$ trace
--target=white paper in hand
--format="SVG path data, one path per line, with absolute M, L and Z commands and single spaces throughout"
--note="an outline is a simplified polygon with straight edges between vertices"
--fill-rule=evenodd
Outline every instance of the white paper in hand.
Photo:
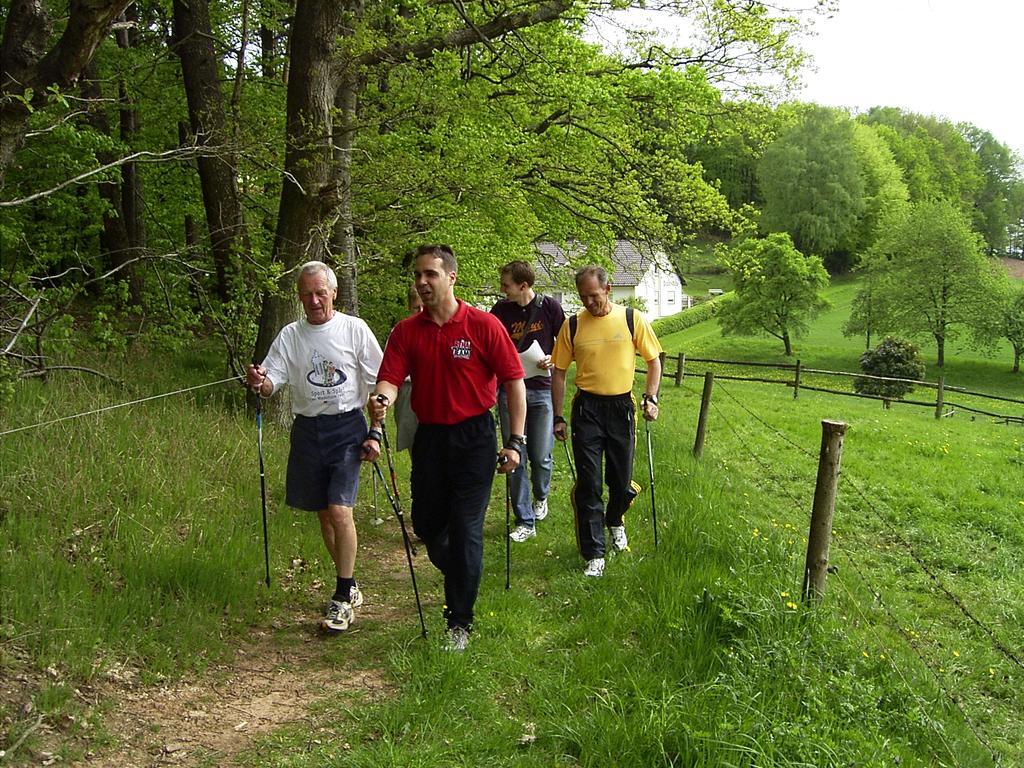
M 532 378 L 540 376 L 546 377 L 550 377 L 550 370 L 538 368 L 538 364 L 547 356 L 535 339 L 527 349 L 519 353 L 520 360 L 522 364 L 525 374 L 525 378 Z

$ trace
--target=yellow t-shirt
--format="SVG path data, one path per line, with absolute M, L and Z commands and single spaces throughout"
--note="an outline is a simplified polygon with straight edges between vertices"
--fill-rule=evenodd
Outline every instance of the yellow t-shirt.
M 580 390 L 597 395 L 621 395 L 632 391 L 633 387 L 636 353 L 648 362 L 659 356 L 662 350 L 660 343 L 647 320 L 641 313 L 634 311 L 634 334 L 630 339 L 624 306 L 611 303 L 611 312 L 601 317 L 595 317 L 584 309 L 577 316 L 577 330 L 573 342 L 569 340 L 570 322 L 564 323 L 557 338 L 552 355 L 552 362 L 557 369 L 566 370 L 572 361 L 576 362 L 576 385 Z

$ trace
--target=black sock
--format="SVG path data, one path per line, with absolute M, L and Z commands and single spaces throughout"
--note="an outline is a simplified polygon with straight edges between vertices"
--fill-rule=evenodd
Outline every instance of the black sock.
M 336 589 L 332 599 L 338 601 L 345 602 L 349 601 L 351 589 L 357 585 L 354 577 L 347 578 L 337 577 L 336 584 Z

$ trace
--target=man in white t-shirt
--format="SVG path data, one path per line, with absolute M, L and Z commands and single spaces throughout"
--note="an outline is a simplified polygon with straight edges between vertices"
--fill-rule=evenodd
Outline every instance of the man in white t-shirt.
M 286 502 L 293 507 L 318 513 L 323 539 L 336 569 L 336 587 L 321 623 L 327 630 L 345 631 L 354 620 L 354 609 L 364 601 L 353 575 L 358 541 L 352 513 L 358 490 L 360 462 L 378 458 L 381 436 L 377 422 L 369 431 L 362 410 L 375 383 L 382 356 L 381 347 L 364 320 L 334 311 L 333 302 L 337 295 L 337 276 L 326 264 L 315 260 L 302 266 L 296 283 L 306 317 L 283 328 L 272 344 L 262 364 L 248 367 L 247 382 L 262 397 L 269 397 L 283 385 L 290 385 L 293 420 L 286 484 Z

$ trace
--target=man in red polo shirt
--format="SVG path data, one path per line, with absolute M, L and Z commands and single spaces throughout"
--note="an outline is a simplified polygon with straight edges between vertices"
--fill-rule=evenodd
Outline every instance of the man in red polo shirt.
M 525 446 L 525 402 L 524 371 L 512 341 L 499 320 L 456 299 L 454 293 L 458 265 L 452 249 L 446 245 L 425 245 L 416 250 L 415 285 L 423 304 L 423 311 L 398 323 L 389 337 L 371 403 L 373 418 L 383 420 L 404 379 L 412 377 L 412 408 L 419 422 L 412 448 L 412 520 L 415 533 L 426 543 L 430 560 L 444 575 L 448 650 L 463 651 L 468 643 L 482 571 L 484 514 L 490 497 L 495 465 L 496 431 L 490 410 L 496 403 L 496 385 L 503 384 L 508 401 L 511 436 L 499 453 L 498 473 L 514 472 Z

